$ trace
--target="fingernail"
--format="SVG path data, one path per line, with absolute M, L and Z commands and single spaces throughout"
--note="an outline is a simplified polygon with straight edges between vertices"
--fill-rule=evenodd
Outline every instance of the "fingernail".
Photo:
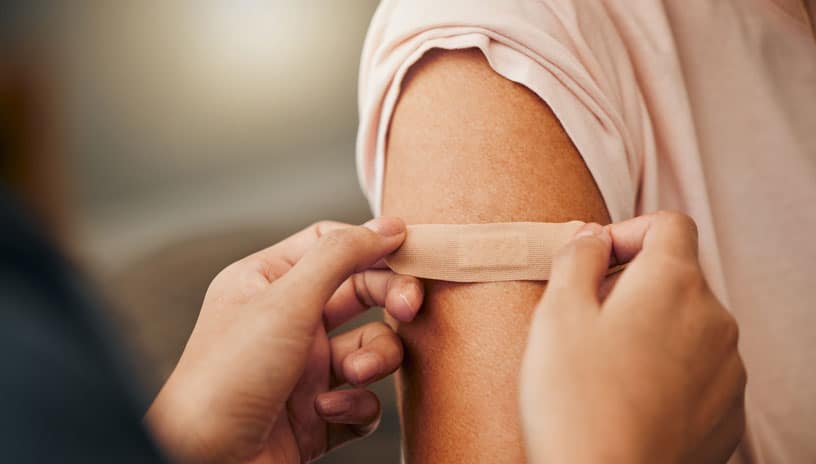
M 413 307 L 405 294 L 401 292 L 399 293 L 399 297 L 402 303 L 402 309 L 400 312 L 404 319 L 405 317 L 413 314 Z
M 346 414 L 351 410 L 352 402 L 346 395 L 335 395 L 318 398 L 317 401 L 317 408 L 319 413 L 324 416 L 338 416 Z
M 390 292 L 386 302 L 386 308 L 389 314 L 401 322 L 410 322 L 415 316 L 418 310 L 419 303 L 411 303 L 412 301 L 417 302 L 422 300 L 422 287 L 415 279 L 401 276 L 396 278 L 395 288 Z
M 399 321 L 402 322 L 410 322 L 414 315 L 414 310 L 407 296 L 403 291 L 401 291 L 386 302 L 386 308 L 389 314 Z
M 576 239 L 584 237 L 600 237 L 603 233 L 604 230 L 602 226 L 596 223 L 587 223 L 580 227 L 572 238 Z
M 363 384 L 378 374 L 381 366 L 381 359 L 377 354 L 371 353 L 364 353 L 354 357 L 352 361 L 352 367 L 357 379 L 356 384 Z
M 391 237 L 403 233 L 405 229 L 403 224 L 400 220 L 393 218 L 381 218 L 383 217 L 373 219 L 363 224 L 363 227 L 367 228 L 384 237 Z

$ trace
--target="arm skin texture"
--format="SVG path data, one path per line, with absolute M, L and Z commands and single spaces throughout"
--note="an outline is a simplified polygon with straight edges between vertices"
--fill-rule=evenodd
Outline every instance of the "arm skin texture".
M 407 223 L 473 223 L 526 221 L 559 222 L 576 219 L 604 224 L 610 222 L 603 200 L 585 164 L 549 107 L 527 88 L 495 74 L 477 49 L 457 51 L 433 50 L 413 66 L 407 78 L 391 124 L 388 142 L 383 213 L 403 217 Z M 398 327 L 406 348 L 406 362 L 397 379 L 403 425 L 405 457 L 408 463 L 525 462 L 518 408 L 518 373 L 533 309 L 546 285 L 538 282 L 507 282 L 468 284 L 426 281 L 426 304 L 414 322 Z

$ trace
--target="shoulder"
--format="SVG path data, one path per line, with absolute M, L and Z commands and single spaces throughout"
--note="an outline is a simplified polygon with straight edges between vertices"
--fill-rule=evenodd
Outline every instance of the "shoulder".
M 357 148 L 358 173 L 375 211 L 380 212 L 388 132 L 391 128 L 397 103 L 405 107 L 404 92 L 409 86 L 429 92 L 425 97 L 416 99 L 414 103 L 431 100 L 434 89 L 467 76 L 460 93 L 466 93 L 449 109 L 460 110 L 470 102 L 481 103 L 480 111 L 488 113 L 494 109 L 489 102 L 499 105 L 496 110 L 512 110 L 514 118 L 535 118 L 535 127 L 556 129 L 550 133 L 567 135 L 592 172 L 614 220 L 630 217 L 633 213 L 640 172 L 642 103 L 634 70 L 627 51 L 626 36 L 615 13 L 603 6 L 610 2 L 578 1 L 504 2 L 494 1 L 474 3 L 457 0 L 439 6 L 429 1 L 392 1 L 383 2 L 373 20 L 362 59 L 360 81 L 360 119 Z M 486 100 L 477 95 L 501 93 L 501 99 Z

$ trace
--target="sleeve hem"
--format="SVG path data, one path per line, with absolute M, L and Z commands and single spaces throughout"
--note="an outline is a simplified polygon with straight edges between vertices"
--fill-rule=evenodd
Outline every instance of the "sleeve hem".
M 526 49 L 494 33 L 476 28 L 452 28 L 454 33 L 423 40 L 409 52 L 396 69 L 381 95 L 379 102 L 370 100 L 361 103 L 361 115 L 370 110 L 371 119 L 362 118 L 358 136 L 357 161 L 361 184 L 368 198 L 374 215 L 381 215 L 386 142 L 391 119 L 400 93 L 402 80 L 408 71 L 427 51 L 437 48 L 451 50 L 469 48 L 477 48 L 483 53 L 492 69 L 504 77 L 527 87 L 549 105 L 584 160 L 601 194 L 612 220 L 618 221 L 634 215 L 635 183 L 628 169 L 627 156 L 634 148 L 625 135 L 621 122 L 602 109 L 603 101 L 590 95 L 589 85 L 572 79 L 555 63 L 538 57 L 533 58 L 518 48 Z M 438 34 L 444 30 L 433 30 Z

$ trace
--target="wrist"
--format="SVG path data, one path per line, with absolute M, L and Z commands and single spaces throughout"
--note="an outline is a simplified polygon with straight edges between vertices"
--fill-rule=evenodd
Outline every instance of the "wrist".
M 144 416 L 144 422 L 156 442 L 168 456 L 178 463 L 195 463 L 207 462 L 204 443 L 200 438 L 201 434 L 196 428 L 196 423 L 203 423 L 192 418 L 193 409 L 189 407 L 191 400 L 189 395 L 179 394 L 173 381 L 173 374 L 162 388 Z

